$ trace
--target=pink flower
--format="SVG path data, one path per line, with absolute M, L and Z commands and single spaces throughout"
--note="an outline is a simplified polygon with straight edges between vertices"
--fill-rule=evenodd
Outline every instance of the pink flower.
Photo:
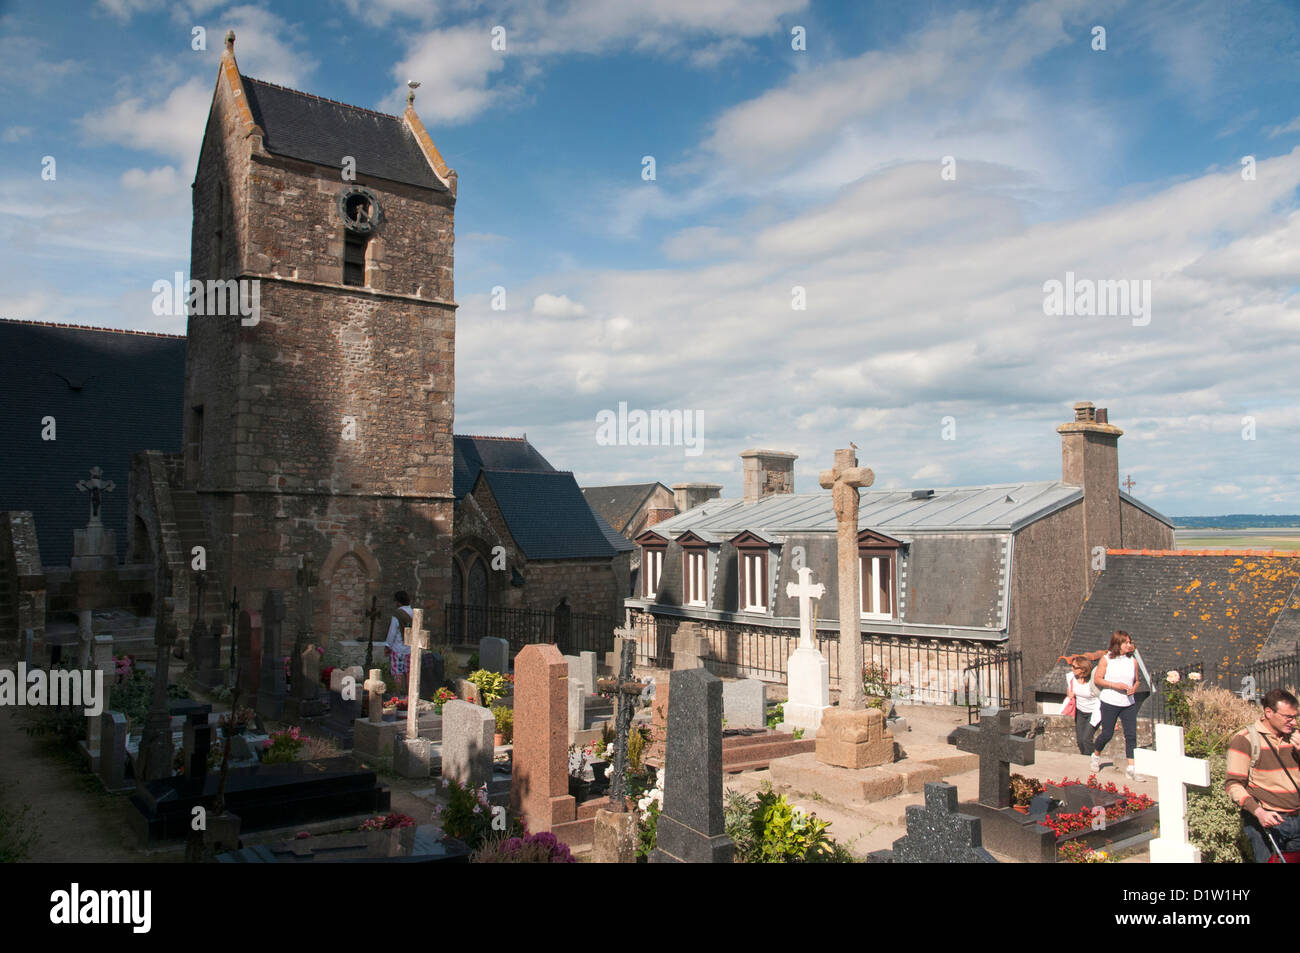
M 1175 684 L 1179 682 L 1181 677 L 1177 671 L 1172 670 L 1166 673 L 1166 681 L 1171 684 Z

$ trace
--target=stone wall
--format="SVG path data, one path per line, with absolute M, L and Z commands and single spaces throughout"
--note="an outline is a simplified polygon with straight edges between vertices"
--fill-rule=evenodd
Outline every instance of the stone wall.
M 563 597 L 567 597 L 569 607 L 573 612 L 607 615 L 611 620 L 611 627 L 620 618 L 615 613 L 615 607 L 621 604 L 622 595 L 619 578 L 612 559 L 599 559 L 541 560 L 528 562 L 523 573 L 526 579 L 521 604 L 525 608 L 553 611 Z
M 1175 548 L 1175 534 L 1173 528 L 1156 519 L 1138 507 L 1125 501 L 1121 501 L 1122 542 L 1120 548 L 1137 549 L 1171 550 Z
M 38 641 L 44 638 L 46 606 L 46 581 L 41 565 L 34 516 L 30 511 L 0 511 L 0 624 L 0 639 L 21 646 L 22 633 L 32 628 Z

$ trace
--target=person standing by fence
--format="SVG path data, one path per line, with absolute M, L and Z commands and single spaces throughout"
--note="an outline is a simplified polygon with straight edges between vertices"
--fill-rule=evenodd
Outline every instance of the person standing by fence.
M 1136 661 L 1133 656 L 1135 647 L 1128 633 L 1122 630 L 1115 630 L 1106 653 L 1099 662 L 1093 682 L 1100 690 L 1101 729 L 1095 740 L 1090 765 L 1093 774 L 1101 769 L 1101 753 L 1113 736 L 1117 719 L 1122 722 L 1125 738 L 1126 774 L 1131 779 L 1136 779 L 1134 756 L 1137 736 L 1135 695 L 1139 681 Z

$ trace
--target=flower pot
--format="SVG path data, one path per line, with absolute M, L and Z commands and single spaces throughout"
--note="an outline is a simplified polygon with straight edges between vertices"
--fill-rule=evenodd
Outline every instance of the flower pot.
M 499 747 L 505 745 L 505 735 L 501 732 L 496 732 L 494 735 L 494 746 Z
M 1028 806 L 1024 805 L 1014 805 L 1013 803 L 1012 808 L 1018 812 L 1027 815 L 1029 810 Z

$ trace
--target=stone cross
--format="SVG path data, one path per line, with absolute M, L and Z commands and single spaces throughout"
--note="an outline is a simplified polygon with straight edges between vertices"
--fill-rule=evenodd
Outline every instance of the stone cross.
M 170 651 L 175 639 L 173 582 L 171 568 L 163 561 L 161 592 L 155 626 L 155 642 L 156 658 L 151 705 L 144 724 L 139 750 L 140 769 L 137 779 L 138 785 L 171 776 L 173 755 L 170 712 L 168 702 L 168 684 Z
M 1032 739 L 1010 734 L 1010 712 L 1004 708 L 991 713 L 981 713 L 979 727 L 969 725 L 960 727 L 955 733 L 954 745 L 961 750 L 979 755 L 980 770 L 979 802 L 989 807 L 1005 809 L 1010 807 L 1010 764 L 1029 765 L 1034 763 L 1034 743 Z
M 381 724 L 383 719 L 383 703 L 382 696 L 385 686 L 380 669 L 371 669 L 367 680 L 363 684 L 363 688 L 368 692 L 369 714 L 369 721 L 373 724 Z
M 982 846 L 981 823 L 978 818 L 957 813 L 958 802 L 956 786 L 940 782 L 926 782 L 924 786 L 925 806 L 913 805 L 906 807 L 907 836 L 894 841 L 890 859 L 895 863 L 997 863 L 996 859 Z
M 1158 723 L 1155 727 L 1154 749 L 1135 749 L 1135 768 L 1138 773 L 1154 776 L 1158 784 L 1159 837 L 1149 842 L 1151 863 L 1200 863 L 1202 851 L 1187 841 L 1186 784 L 1207 787 L 1210 783 L 1209 761 L 1187 757 L 1184 753 L 1184 729 L 1179 726 Z
M 406 644 L 411 650 L 408 684 L 406 738 L 412 740 L 418 738 L 418 716 L 422 650 L 428 646 L 428 633 L 422 628 L 423 610 L 415 607 L 412 611 L 412 625 L 403 631 Z
M 800 638 L 800 648 L 816 648 L 813 635 L 812 600 L 822 598 L 825 592 L 825 585 L 820 583 L 815 584 L 811 582 L 812 570 L 805 566 L 798 570 L 799 582 L 788 582 L 786 589 L 787 597 L 799 598 Z
M 866 708 L 866 698 L 862 680 L 864 657 L 860 631 L 860 599 L 858 587 L 859 566 L 858 539 L 859 488 L 871 486 L 875 476 L 869 468 L 858 467 L 854 449 L 836 449 L 833 469 L 819 473 L 820 486 L 832 490 L 832 500 L 837 521 L 840 678 L 840 707 L 847 710 L 862 710 Z
M 100 514 L 103 492 L 113 492 L 116 488 L 114 482 L 110 480 L 106 481 L 102 479 L 102 469 L 96 465 L 90 469 L 91 480 L 79 480 L 75 486 L 81 491 L 89 493 L 90 513 L 90 524 L 97 524 L 101 523 Z
M 628 741 L 631 723 L 639 699 L 644 686 L 632 678 L 635 661 L 636 644 L 629 639 L 621 641 L 620 648 L 619 672 L 617 679 L 601 679 L 596 682 L 599 692 L 616 692 L 616 710 L 615 753 L 610 791 L 610 811 L 617 813 L 626 812 L 626 776 Z

